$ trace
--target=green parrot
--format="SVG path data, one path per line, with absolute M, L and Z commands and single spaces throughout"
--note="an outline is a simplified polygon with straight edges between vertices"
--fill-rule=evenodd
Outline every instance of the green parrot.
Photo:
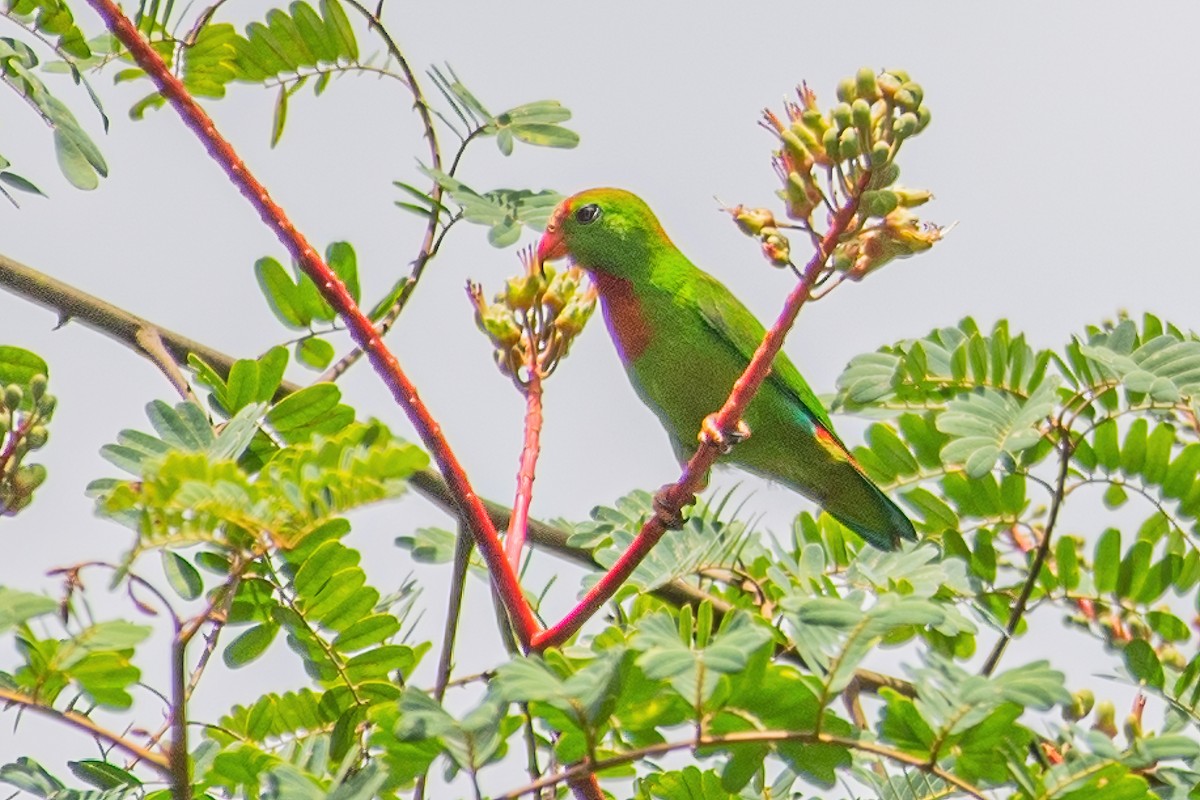
M 766 333 L 761 323 L 724 285 L 694 265 L 671 241 L 646 203 L 629 191 L 598 187 L 565 199 L 553 213 L 537 248 L 540 261 L 569 257 L 589 273 L 598 291 L 609 332 L 636 392 L 660 418 L 682 463 L 693 453 L 705 417 L 720 408 Z M 905 514 L 868 479 L 834 431 L 825 409 L 794 365 L 781 353 L 776 357 L 771 373 L 747 408 L 743 420 L 753 434 L 732 448 L 727 460 L 758 475 L 778 481 L 807 496 L 875 547 L 894 550 L 902 539 L 916 540 L 915 528 Z

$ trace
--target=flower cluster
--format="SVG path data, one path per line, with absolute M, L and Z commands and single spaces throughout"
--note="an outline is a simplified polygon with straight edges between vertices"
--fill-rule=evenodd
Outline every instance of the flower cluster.
M 33 493 L 46 479 L 46 470 L 41 464 L 23 464 L 23 459 L 32 451 L 42 448 L 48 442 L 48 431 L 45 426 L 52 416 L 57 398 L 47 393 L 47 376 L 38 374 L 32 377 L 26 387 L 14 383 L 3 388 L 0 397 L 0 515 L 14 515 L 30 503 Z
M 894 259 L 927 250 L 943 236 L 943 229 L 921 222 L 911 210 L 932 198 L 930 192 L 895 186 L 900 172 L 895 160 L 904 142 L 922 132 L 932 119 L 921 87 L 900 70 L 877 73 L 866 67 L 838 84 L 838 103 L 824 112 L 818 107 L 815 93 L 805 84 L 797 90 L 797 100 L 786 102 L 783 117 L 766 109 L 762 125 L 778 137 L 779 146 L 772 161 L 783 187 L 778 191 L 788 222 L 778 223 L 770 209 L 737 207 L 729 210 L 741 230 L 759 239 L 765 257 L 773 266 L 792 267 L 790 242 L 783 230 L 801 230 L 815 241 L 821 236 L 814 222 L 815 213 L 824 206 L 829 217 L 856 196 L 859 210 L 836 246 L 829 266 L 846 278 L 859 279 Z
M 523 273 L 508 280 L 505 289 L 497 294 L 493 304 L 486 303 L 480 284 L 468 282 L 467 291 L 474 306 L 476 323 L 494 345 L 496 362 L 502 373 L 511 377 L 519 387 L 528 386 L 533 368 L 540 379 L 547 377 L 567 353 L 572 342 L 582 330 L 595 307 L 596 289 L 583 280 L 583 271 L 576 267 L 557 272 L 552 266 L 539 263 L 531 250 L 521 253 Z

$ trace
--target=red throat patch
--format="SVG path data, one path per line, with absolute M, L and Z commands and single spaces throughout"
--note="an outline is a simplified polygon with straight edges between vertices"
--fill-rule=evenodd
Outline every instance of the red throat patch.
M 597 288 L 601 300 L 604 316 L 611 336 L 623 362 L 635 360 L 643 353 L 651 338 L 651 330 L 630 282 L 626 279 L 599 272 L 589 272 Z

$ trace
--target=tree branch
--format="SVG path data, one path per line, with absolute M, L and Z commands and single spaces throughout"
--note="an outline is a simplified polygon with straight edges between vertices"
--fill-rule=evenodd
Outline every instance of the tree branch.
M 177 361 L 186 363 L 188 354 L 197 355 L 223 376 L 227 376 L 236 358 L 151 322 L 0 254 L 0 284 L 15 294 L 55 312 L 61 321 L 76 319 L 104 336 L 148 358 L 150 354 L 142 348 L 137 333 L 145 329 L 153 330 L 164 348 Z M 562 558 L 592 570 L 603 570 L 588 550 L 569 546 L 566 531 L 531 518 L 528 522 L 529 542 Z M 683 581 L 676 580 L 653 591 L 655 595 L 677 606 L 697 605 L 707 598 L 711 601 L 718 619 L 732 609 L 731 604 Z M 429 500 L 450 514 L 457 515 L 457 507 L 447 483 L 436 471 L 427 469 L 416 473 L 410 479 L 412 486 Z M 856 673 L 865 689 L 874 692 L 884 686 L 910 697 L 914 696 L 912 686 L 907 681 L 860 668 Z M 485 509 L 496 529 L 505 529 L 510 525 L 511 508 L 484 499 Z M 276 401 L 300 390 L 302 386 L 284 381 L 276 395 Z M 803 665 L 793 652 L 785 652 L 784 659 Z
M 172 773 L 167 757 L 130 741 L 122 736 L 99 725 L 86 716 L 73 711 L 61 711 L 41 703 L 35 699 L 18 692 L 0 688 L 0 700 L 10 705 L 18 705 L 35 713 L 55 719 L 106 742 L 121 750 L 140 761 L 146 762 L 155 768 L 165 777 L 169 779 Z
M 441 154 L 428 104 L 412 70 L 402 52 L 381 22 L 378 16 L 356 0 L 345 1 L 366 18 L 370 27 L 382 38 L 390 56 L 395 59 L 403 74 L 413 98 L 413 105 L 421 119 L 425 137 L 428 143 L 431 168 L 440 171 L 442 164 Z M 425 267 L 436 251 L 439 240 L 436 236 L 442 205 L 443 188 L 435 179 L 429 196 L 432 204 L 421 246 L 416 257 L 411 263 L 410 273 L 404 280 L 403 289 L 378 326 L 378 336 L 385 336 L 401 314 L 424 272 Z M 321 375 L 320 381 L 335 381 L 360 359 L 365 350 L 359 346 L 342 358 Z
M 88 0 L 113 34 L 120 40 L 231 180 L 253 207 L 343 321 L 357 345 L 365 351 L 370 362 L 404 411 L 446 478 L 463 518 L 468 522 L 523 644 L 528 644 L 541 628 L 525 601 L 514 573 L 508 567 L 496 530 L 439 427 L 395 357 L 383 343 L 370 320 L 362 312 L 338 277 L 334 274 L 245 165 L 211 120 L 112 0 Z
M 836 745 L 879 756 L 933 775 L 978 800 L 988 800 L 982 789 L 933 764 L 923 758 L 873 742 L 823 733 L 771 730 L 736 732 L 723 735 L 700 736 L 687 740 L 657 743 L 594 762 L 583 762 L 499 796 L 498 800 L 512 800 L 564 782 L 576 780 L 583 775 L 593 775 L 604 770 L 650 757 L 679 750 L 752 743 L 766 743 L 795 741 Z

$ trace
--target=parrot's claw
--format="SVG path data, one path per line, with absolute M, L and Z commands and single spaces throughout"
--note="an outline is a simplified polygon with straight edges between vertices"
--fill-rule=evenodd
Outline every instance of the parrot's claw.
M 722 454 L 727 454 L 732 450 L 733 446 L 747 439 L 751 434 L 751 430 L 744 421 L 739 420 L 734 431 L 724 431 L 716 424 L 716 414 L 710 414 L 704 418 L 698 438 L 701 443 L 717 447 Z
M 666 484 L 655 493 L 653 500 L 653 505 L 656 516 L 666 530 L 680 530 L 686 520 L 683 514 L 682 507 L 691 506 L 696 502 L 696 497 L 690 494 L 681 504 L 677 502 L 674 496 L 678 490 L 676 484 Z

